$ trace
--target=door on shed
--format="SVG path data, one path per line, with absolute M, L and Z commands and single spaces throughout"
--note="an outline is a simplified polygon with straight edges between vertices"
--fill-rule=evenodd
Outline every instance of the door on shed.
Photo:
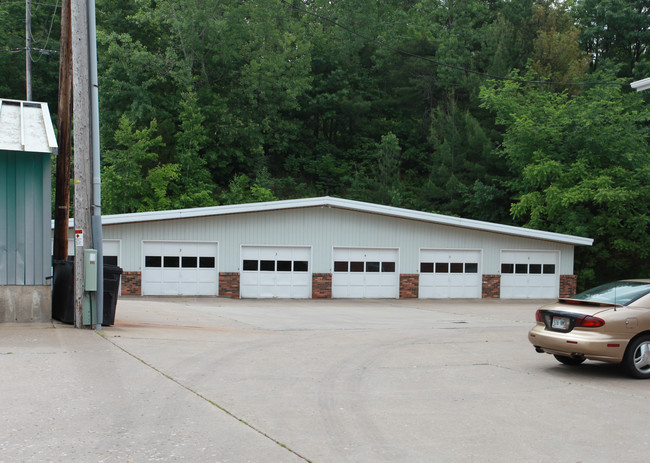
M 311 268 L 311 248 L 307 246 L 242 246 L 241 255 L 240 294 L 242 298 L 311 298 L 312 285 Z
M 482 280 L 480 269 L 481 257 L 481 252 L 477 250 L 439 250 L 421 249 L 420 256 L 419 298 L 481 298 Z
M 217 270 L 218 244 L 214 242 L 147 241 L 143 241 L 142 291 L 142 295 L 189 295 L 214 296 L 218 294 L 218 275 Z
M 398 250 L 389 248 L 346 248 L 338 247 L 333 249 L 334 270 L 332 277 L 332 298 L 399 298 Z
M 557 298 L 559 294 L 559 251 L 534 251 L 518 250 L 516 251 L 501 251 L 501 298 L 508 299 L 518 298 L 527 299 L 542 299 Z

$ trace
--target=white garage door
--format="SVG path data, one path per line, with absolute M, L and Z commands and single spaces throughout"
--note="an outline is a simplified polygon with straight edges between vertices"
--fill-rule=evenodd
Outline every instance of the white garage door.
M 120 260 L 119 258 L 120 254 L 120 240 L 103 240 L 103 258 L 104 264 L 108 264 L 112 265 L 119 266 Z
M 213 242 L 185 242 L 143 241 L 142 295 L 218 295 L 218 273 L 217 268 L 218 244 Z
M 428 250 L 422 249 L 420 255 L 419 298 L 481 298 L 482 280 L 480 268 L 481 258 L 481 252 L 477 250 Z
M 557 298 L 559 294 L 559 253 L 551 251 L 501 251 L 501 298 L 508 299 L 516 298 L 531 299 L 538 299 Z
M 399 298 L 398 249 L 368 248 L 333 248 L 334 271 L 332 278 L 332 298 Z
M 241 261 L 240 294 L 242 298 L 311 298 L 312 283 L 311 270 L 311 247 L 241 246 Z

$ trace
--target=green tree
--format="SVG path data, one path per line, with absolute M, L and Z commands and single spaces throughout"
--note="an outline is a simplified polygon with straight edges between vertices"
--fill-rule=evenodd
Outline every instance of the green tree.
M 180 115 L 181 121 L 179 130 L 176 134 L 176 151 L 180 172 L 175 193 L 176 198 L 172 204 L 176 208 L 201 207 L 215 205 L 216 201 L 214 195 L 215 186 L 210 174 L 206 167 L 207 163 L 203 153 L 209 140 L 203 123 L 205 119 L 201 111 L 196 94 L 192 90 L 183 94 L 183 98 L 180 103 Z
M 619 67 L 619 76 L 632 76 L 634 67 L 643 60 L 649 60 L 648 53 L 650 46 L 650 3 L 646 0 L 577 0 L 573 12 L 577 22 L 581 27 L 581 37 L 584 48 L 593 58 L 592 66 L 595 70 L 605 66 Z
M 148 128 L 137 130 L 134 123 L 124 116 L 120 119 L 120 124 L 114 136 L 117 145 L 116 149 L 107 153 L 107 160 L 102 170 L 102 199 L 103 213 L 110 214 L 136 212 L 168 207 L 167 188 L 171 182 L 178 178 L 178 166 L 161 166 L 156 150 L 163 146 L 162 138 L 157 133 L 157 124 L 155 120 L 151 121 Z
M 505 130 L 501 154 L 506 160 L 513 176 L 509 186 L 513 200 L 511 212 L 517 223 L 529 227 L 595 238 L 594 247 L 580 251 L 576 268 L 584 285 L 622 277 L 638 277 L 650 272 L 649 256 L 650 242 L 650 148 L 646 126 L 650 118 L 650 110 L 638 94 L 625 91 L 617 86 L 589 86 L 576 96 L 509 81 L 481 89 L 483 105 L 496 113 L 497 121 Z M 603 80 L 612 76 L 594 76 Z

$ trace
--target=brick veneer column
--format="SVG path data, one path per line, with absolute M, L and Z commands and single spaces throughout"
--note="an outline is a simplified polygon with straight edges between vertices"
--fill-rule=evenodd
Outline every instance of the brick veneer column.
M 560 278 L 560 294 L 559 294 L 561 298 L 568 298 L 572 297 L 576 294 L 577 290 L 577 275 L 561 275 Z
M 240 274 L 237 272 L 219 272 L 219 295 L 225 297 L 236 298 L 240 298 Z
M 501 276 L 497 274 L 498 275 L 483 275 L 482 280 L 482 298 L 500 298 L 500 282 Z
M 312 276 L 312 299 L 327 298 L 332 298 L 332 273 L 313 273 Z
M 417 298 L 419 295 L 419 274 L 400 274 L 400 290 L 399 295 L 400 299 L 409 298 Z
M 121 295 L 126 296 L 141 296 L 141 272 L 133 271 L 125 271 L 121 276 Z

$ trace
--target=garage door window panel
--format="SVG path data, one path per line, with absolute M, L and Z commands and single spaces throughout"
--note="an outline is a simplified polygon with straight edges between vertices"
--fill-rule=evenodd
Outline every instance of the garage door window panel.
M 436 263 L 435 266 L 435 273 L 449 273 L 449 264 L 447 263 Z
M 334 264 L 334 271 L 337 272 L 348 272 L 348 264 L 350 264 L 346 261 L 335 261 Z
M 308 261 L 295 261 L 293 264 L 293 270 L 296 272 L 308 272 L 309 270 L 309 266 Z
M 504 274 L 510 274 L 514 273 L 514 264 L 505 263 L 501 265 L 501 273 Z
M 243 270 L 246 271 L 257 271 L 258 269 L 258 261 L 256 260 L 244 260 L 243 263 Z
M 165 256 L 164 259 L 164 267 L 167 268 L 179 268 L 180 266 L 180 260 L 179 256 Z
M 278 262 L 277 260 L 277 271 L 280 272 L 291 272 L 292 268 L 292 261 L 283 260 L 279 260 Z
M 263 271 L 271 272 L 275 271 L 275 261 L 273 260 L 261 260 L 260 263 L 260 270 Z
M 465 263 L 465 273 L 475 274 L 478 273 L 478 263 Z
M 183 256 L 181 262 L 183 268 L 197 268 L 198 261 L 197 257 L 195 257 Z
M 380 270 L 380 262 L 366 262 L 366 272 L 378 273 Z
M 395 262 L 382 262 L 382 267 L 381 271 L 384 273 L 395 273 L 396 266 Z
M 158 268 L 162 267 L 162 257 L 160 256 L 145 256 L 145 267 L 154 268 Z
M 451 263 L 450 266 L 450 273 L 463 273 L 464 266 L 463 263 Z
M 214 257 L 200 257 L 199 260 L 199 267 L 202 268 L 215 268 L 216 265 Z
M 431 262 L 422 262 L 420 266 L 420 272 L 423 273 L 433 273 L 434 269 L 434 264 Z
M 354 262 L 350 262 L 350 272 L 352 272 L 359 273 L 364 272 L 364 262 L 356 261 L 352 261 Z
M 530 264 L 529 267 L 529 273 L 532 274 L 541 274 L 542 272 L 542 265 L 540 264 Z
M 544 264 L 543 267 L 543 273 L 546 274 L 555 274 L 555 264 Z

